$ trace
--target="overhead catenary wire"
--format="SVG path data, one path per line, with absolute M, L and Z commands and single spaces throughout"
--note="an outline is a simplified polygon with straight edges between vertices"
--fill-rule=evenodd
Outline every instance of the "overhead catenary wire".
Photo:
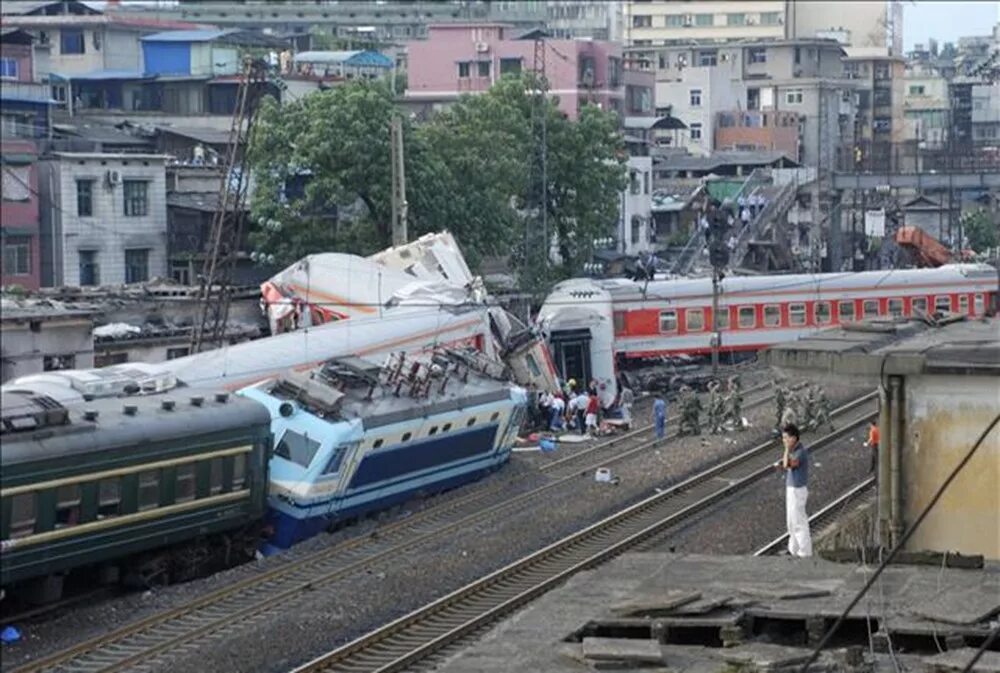
M 885 559 L 881 561 L 874 573 L 846 607 L 813 650 L 810 656 L 800 667 L 800 673 L 807 673 L 809 666 L 815 662 L 852 610 L 867 593 L 926 518 L 958 475 L 971 460 L 986 438 L 1000 422 L 1000 414 L 997 414 L 985 428 L 959 463 L 956 465 L 914 522 L 904 533 Z M 971 671 L 972 662 L 963 671 Z M 995 630 L 988 642 L 996 637 Z M 986 642 L 981 649 L 985 649 Z

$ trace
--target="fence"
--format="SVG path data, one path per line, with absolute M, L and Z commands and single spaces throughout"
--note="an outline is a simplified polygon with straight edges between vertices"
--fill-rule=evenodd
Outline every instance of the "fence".
M 988 144 L 935 144 L 913 141 L 894 143 L 877 143 L 865 142 L 837 148 L 837 171 L 845 173 L 887 173 L 910 174 L 935 172 L 940 173 L 965 173 L 1000 172 L 1000 143 Z

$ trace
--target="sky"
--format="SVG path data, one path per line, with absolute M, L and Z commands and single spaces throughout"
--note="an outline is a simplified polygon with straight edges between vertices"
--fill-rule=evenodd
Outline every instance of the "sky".
M 960 1 L 940 1 L 918 0 L 914 2 L 906 1 L 903 6 L 904 18 L 904 50 L 908 52 L 917 42 L 927 46 L 929 38 L 934 38 L 941 44 L 948 42 L 956 42 L 958 37 L 970 35 L 987 35 L 992 32 L 992 28 L 1000 19 L 1000 1 L 992 0 Z

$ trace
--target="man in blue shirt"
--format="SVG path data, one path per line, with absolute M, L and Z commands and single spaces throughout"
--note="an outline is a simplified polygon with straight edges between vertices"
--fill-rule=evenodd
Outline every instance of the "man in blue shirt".
M 667 414 L 667 406 L 665 401 L 662 396 L 656 396 L 653 407 L 654 421 L 657 439 L 663 439 L 665 435 L 665 430 Z
M 807 557 L 812 556 L 812 547 L 808 516 L 806 512 L 808 489 L 809 454 L 800 441 L 800 431 L 796 425 L 788 424 L 783 428 L 782 435 L 784 454 L 778 466 L 786 472 L 786 519 L 788 534 L 788 548 L 790 556 Z

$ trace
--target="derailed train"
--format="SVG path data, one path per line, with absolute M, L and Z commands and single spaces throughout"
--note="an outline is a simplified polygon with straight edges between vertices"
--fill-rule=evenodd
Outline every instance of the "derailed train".
M 125 393 L 63 403 L 32 390 L 6 386 L 3 393 L 0 545 L 2 587 L 28 584 L 36 599 L 55 599 L 69 571 L 99 570 L 107 581 L 122 573 L 138 583 L 186 579 L 254 555 L 286 548 L 335 524 L 411 498 L 469 482 L 501 466 L 507 459 L 526 407 L 525 391 L 505 381 L 501 365 L 466 351 L 438 350 L 430 359 L 417 360 L 398 354 L 387 367 L 353 357 L 333 359 L 309 374 L 289 372 L 233 394 L 216 389 L 178 387 L 170 374 L 125 376 L 121 371 L 103 371 L 108 389 Z M 91 386 L 102 369 L 86 377 Z

